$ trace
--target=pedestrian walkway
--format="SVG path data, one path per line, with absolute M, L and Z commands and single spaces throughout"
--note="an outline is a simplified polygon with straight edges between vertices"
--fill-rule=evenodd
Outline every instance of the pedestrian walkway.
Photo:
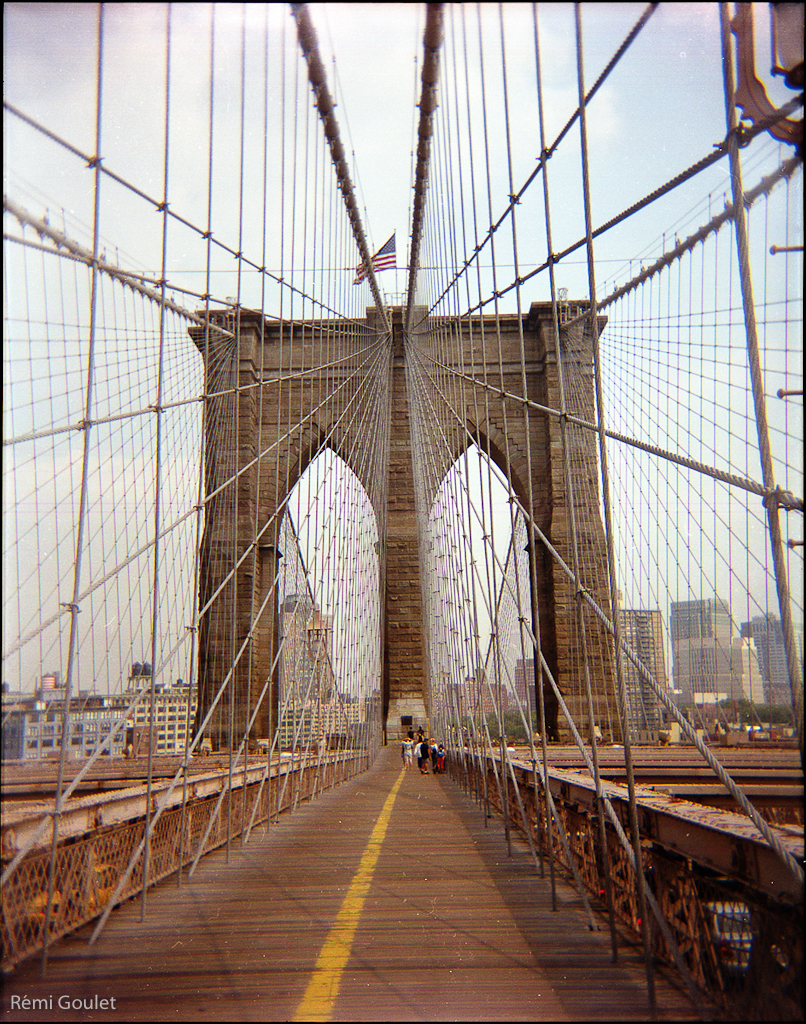
M 402 773 L 397 745 L 384 749 L 369 772 L 287 815 L 241 848 L 236 842 L 227 865 L 223 850 L 204 858 L 192 880 L 169 881 L 149 891 L 147 919 L 141 923 L 139 900 L 117 909 L 96 945 L 88 946 L 89 928 L 58 943 L 52 948 L 47 980 L 41 980 L 38 961 L 21 967 L 6 983 L 3 1001 L 6 1020 L 259 1021 L 318 1020 L 375 1021 L 648 1020 L 645 971 L 639 948 L 623 946 L 614 966 L 607 927 L 591 933 L 577 893 L 559 882 L 557 912 L 552 911 L 549 880 L 540 878 L 525 844 L 515 841 L 509 856 L 498 818 L 485 822 L 480 807 L 444 776 L 422 776 L 416 768 Z M 698 1019 L 684 994 L 661 976 L 656 979 L 660 1020 Z

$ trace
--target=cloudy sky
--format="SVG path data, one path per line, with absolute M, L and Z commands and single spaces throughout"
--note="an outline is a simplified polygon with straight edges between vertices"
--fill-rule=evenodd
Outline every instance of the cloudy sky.
M 662 4 L 594 102 L 590 114 L 594 223 L 600 223 L 702 156 L 723 133 L 717 4 Z M 360 203 L 373 249 L 396 231 L 400 253 L 407 242 L 412 192 L 412 163 L 424 17 L 421 4 L 311 4 Z M 97 16 L 94 4 L 5 4 L 5 93 L 8 100 L 88 154 L 93 151 Z M 158 195 L 162 187 L 166 13 L 162 4 L 114 4 L 105 8 L 103 153 L 105 164 L 149 194 Z M 206 220 L 210 5 L 178 4 L 172 10 L 171 207 L 196 225 Z M 531 4 L 503 4 L 504 43 L 514 128 L 515 182 L 524 181 L 538 154 Z M 573 5 L 548 3 L 539 10 L 549 139 L 577 106 Z M 231 4 L 216 8 L 216 150 L 237 153 L 240 79 L 240 6 Z M 36 152 L 48 174 L 46 183 L 16 167 L 7 170 L 10 187 L 36 194 L 50 206 L 65 206 L 86 230 L 90 222 L 91 175 L 40 138 Z M 485 42 L 486 83 L 494 128 L 501 126 L 499 5 L 483 3 L 479 14 L 474 5 L 448 5 L 444 67 L 452 75 L 456 48 L 464 30 L 473 48 L 481 24 Z M 246 4 L 246 187 L 259 184 L 262 121 L 263 4 Z M 642 11 L 643 4 L 601 4 L 584 7 L 585 77 L 590 86 Z M 147 267 L 158 242 L 156 219 L 134 215 L 136 229 L 119 223 L 120 196 L 107 185 L 115 210 L 105 210 L 110 242 Z M 559 155 L 553 182 L 562 216 L 556 216 L 557 245 L 580 236 L 582 225 L 578 194 L 563 196 L 563 185 L 578 188 L 578 156 Z M 296 59 L 294 26 L 286 4 L 269 4 L 270 65 Z M 214 219 L 219 233 L 234 232 L 232 164 L 215 167 L 223 188 L 214 199 Z M 614 242 L 600 260 L 628 260 L 636 255 L 636 236 Z M 633 229 L 648 245 L 667 222 L 660 211 Z M 270 115 L 279 112 L 279 81 L 270 70 Z M 13 152 L 22 131 L 12 118 L 6 129 L 7 152 Z M 494 182 L 493 209 L 502 209 L 506 201 L 506 182 Z M 472 99 L 478 96 L 479 65 L 470 67 Z M 390 290 L 402 290 L 406 278 L 398 272 L 393 288 L 387 273 L 383 284 Z M 723 169 L 711 169 L 709 187 L 722 185 Z M 247 231 L 245 252 L 260 240 Z M 571 271 L 570 289 L 578 287 Z
M 158 274 L 162 223 L 150 200 L 162 197 L 165 142 L 168 138 L 170 210 L 204 230 L 207 220 L 210 111 L 211 18 L 215 26 L 212 221 L 215 238 L 261 265 L 264 236 L 269 270 L 295 272 L 288 243 L 280 244 L 283 214 L 294 147 L 318 129 L 304 78 L 281 72 L 301 68 L 293 20 L 286 4 L 246 4 L 243 38 L 241 5 L 176 4 L 171 8 L 170 105 L 166 128 L 165 91 L 167 8 L 161 4 L 121 4 L 105 6 L 101 148 L 105 167 L 148 196 L 147 200 L 105 177 L 102 189 L 100 235 L 107 258 L 131 269 Z M 661 4 L 590 106 L 592 221 L 598 226 L 707 154 L 725 132 L 717 4 Z M 4 99 L 76 148 L 74 154 L 7 114 L 5 129 L 4 189 L 7 195 L 88 247 L 91 243 L 93 175 L 82 156 L 94 155 L 98 9 L 93 4 L 4 4 Z M 404 265 L 410 221 L 424 8 L 418 4 L 311 4 L 311 8 L 364 221 L 373 251 L 396 232 L 399 264 Z M 458 87 L 455 117 L 470 108 L 475 147 L 480 145 L 482 126 L 480 86 L 483 56 L 490 150 L 498 157 L 491 172 L 489 201 L 494 219 L 506 206 L 509 187 L 503 153 L 502 69 L 506 67 L 512 134 L 513 181 L 518 189 L 530 174 L 539 155 L 532 4 L 446 5 L 443 75 Z M 636 266 L 659 255 L 678 232 L 683 238 L 723 207 L 727 164 L 723 161 L 596 242 L 598 295 L 629 276 Z M 572 4 L 544 4 L 539 11 L 548 138 L 564 125 L 577 105 L 574 11 Z M 599 3 L 583 5 L 585 82 L 589 88 L 644 9 L 644 5 Z M 555 252 L 583 236 L 578 137 L 570 138 L 550 164 Z M 172 222 L 167 257 L 168 279 L 177 287 L 203 293 L 207 248 L 199 234 Z M 519 211 L 521 256 L 534 266 L 545 257 L 541 188 L 537 180 Z M 366 287 L 351 289 L 357 250 L 344 249 L 342 265 L 327 269 L 342 282 L 346 304 L 356 313 L 370 300 Z M 753 184 L 779 162 L 778 146 L 764 139 L 745 154 L 746 185 Z M 581 299 L 589 292 L 582 250 L 562 263 L 557 283 Z M 219 300 L 236 293 L 232 256 L 214 253 L 211 290 Z M 264 213 L 263 188 L 264 59 L 268 61 L 269 181 Z M 241 293 L 243 304 L 259 304 L 258 274 L 245 273 Z M 392 294 L 404 291 L 407 276 L 400 270 L 380 275 L 381 288 Z M 147 366 L 123 352 L 126 381 L 148 377 Z M 33 410 L 31 381 L 12 431 L 19 433 Z M 549 297 L 545 273 L 531 282 L 526 301 Z M 757 51 L 768 64 L 767 24 L 763 17 L 757 23 Z M 17 264 L 7 268 L 6 290 L 21 295 L 17 280 Z M 239 155 L 244 142 L 244 205 L 240 208 Z M 786 222 L 780 218 L 770 226 L 772 239 L 784 238 Z M 198 377 L 184 369 L 186 389 L 198 388 Z M 776 103 L 792 95 L 772 84 Z M 180 295 L 181 303 L 194 310 L 199 300 Z M 241 70 L 244 78 L 243 133 L 241 129 Z M 131 474 L 137 461 L 120 450 Z M 272 313 L 277 296 L 269 292 L 266 309 Z M 440 101 L 444 112 L 452 101 L 443 91 Z M 480 177 L 478 188 L 486 203 L 486 181 Z

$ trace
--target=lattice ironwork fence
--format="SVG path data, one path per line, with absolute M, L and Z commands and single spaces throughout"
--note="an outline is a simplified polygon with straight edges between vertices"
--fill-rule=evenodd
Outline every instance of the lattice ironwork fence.
M 272 820 L 275 816 L 366 769 L 368 756 L 364 751 L 351 757 L 300 758 L 296 765 L 284 764 L 274 770 L 271 784 L 259 780 L 231 790 L 228 799 L 216 794 L 165 811 L 151 832 L 148 862 L 148 886 L 156 884 L 194 861 L 200 853 L 209 853 L 248 831 L 255 824 Z M 145 819 L 140 817 L 123 824 L 107 827 L 57 846 L 52 907 L 47 929 L 49 943 L 74 931 L 100 916 L 106 909 L 121 876 L 144 837 Z M 47 915 L 50 848 L 32 850 L 18 865 L 4 887 L 2 927 L 3 969 L 8 970 L 43 948 Z M 116 902 L 120 903 L 143 891 L 143 856 L 142 852 Z
M 803 906 L 777 900 L 749 885 L 715 872 L 705 864 L 667 848 L 650 838 L 652 827 L 648 824 L 642 835 L 644 877 L 676 947 L 673 951 L 653 919 L 650 944 L 655 960 L 679 969 L 680 960 L 707 1012 L 730 1019 L 802 1020 L 803 1014 Z M 609 822 L 606 826 L 607 852 L 601 848 L 597 815 L 554 792 L 556 815 L 549 828 L 543 787 L 539 781 L 536 790 L 531 771 L 517 770 L 511 774 L 519 783 L 518 792 L 511 784 L 506 787 L 506 813 L 510 824 L 525 834 L 524 812 L 535 848 L 565 874 L 576 871 L 594 908 L 607 913 L 606 890 L 610 887 L 615 920 L 637 943 L 643 933 L 632 861 Z M 456 778 L 503 813 L 501 776 L 494 760 L 468 762 L 470 774 L 454 764 Z M 566 841 L 561 841 L 558 824 Z

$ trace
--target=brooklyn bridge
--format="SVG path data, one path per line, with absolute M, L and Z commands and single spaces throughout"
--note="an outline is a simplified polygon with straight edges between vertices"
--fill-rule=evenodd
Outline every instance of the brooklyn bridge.
M 8 1020 L 488 1020 L 803 1019 L 803 829 L 802 4 L 51 5 L 5 4 L 3 676 L 3 1011 Z

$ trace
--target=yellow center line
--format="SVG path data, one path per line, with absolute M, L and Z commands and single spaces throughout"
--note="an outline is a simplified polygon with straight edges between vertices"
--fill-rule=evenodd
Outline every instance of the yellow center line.
M 393 805 L 406 772 L 402 770 L 384 804 L 361 858 L 360 864 L 347 892 L 332 928 L 322 948 L 305 994 L 296 1011 L 293 1021 L 331 1021 L 333 1009 L 340 987 L 342 975 L 349 960 L 354 937 L 388 826 Z

